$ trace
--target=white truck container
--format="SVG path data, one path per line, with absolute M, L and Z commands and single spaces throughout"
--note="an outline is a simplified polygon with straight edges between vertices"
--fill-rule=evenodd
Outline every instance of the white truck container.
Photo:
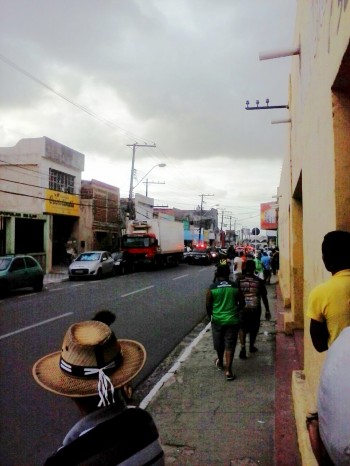
M 122 243 L 122 248 L 128 255 L 131 260 L 136 264 L 145 264 L 161 266 L 171 265 L 178 265 L 183 254 L 184 246 L 184 228 L 182 222 L 172 221 L 160 219 L 152 219 L 144 221 L 132 220 L 127 223 L 127 233 L 123 236 Z

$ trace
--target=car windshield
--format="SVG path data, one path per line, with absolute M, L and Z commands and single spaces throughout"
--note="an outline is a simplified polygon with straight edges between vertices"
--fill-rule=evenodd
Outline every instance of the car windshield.
M 100 259 L 101 254 L 99 253 L 95 253 L 90 252 L 92 253 L 83 253 L 78 256 L 76 260 L 77 261 L 96 261 Z
M 9 258 L 0 258 L 0 270 L 3 271 L 1 270 L 6 270 L 8 267 L 11 261 L 11 259 Z
M 116 252 L 112 254 L 112 256 L 114 260 L 118 260 L 123 258 L 123 252 Z

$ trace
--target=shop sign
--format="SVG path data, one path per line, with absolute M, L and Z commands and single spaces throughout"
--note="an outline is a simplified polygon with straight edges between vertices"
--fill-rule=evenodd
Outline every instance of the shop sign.
M 0 216 L 5 217 L 27 218 L 30 219 L 36 219 L 40 217 L 40 215 L 29 213 L 11 212 L 4 211 L 0 211 Z
M 51 214 L 59 214 L 63 215 L 80 216 L 80 198 L 76 195 L 71 194 L 48 189 L 45 192 L 45 207 L 44 212 Z

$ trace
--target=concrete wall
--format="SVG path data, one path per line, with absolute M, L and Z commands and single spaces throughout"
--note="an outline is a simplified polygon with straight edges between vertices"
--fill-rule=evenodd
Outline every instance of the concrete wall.
M 350 191 L 349 175 L 350 171 L 350 73 L 349 69 L 350 3 L 345 0 L 336 2 L 309 0 L 298 0 L 294 47 L 300 45 L 300 55 L 293 58 L 291 73 L 290 106 L 291 125 L 290 140 L 290 151 L 283 166 L 279 190 L 280 218 L 279 238 L 281 263 L 280 280 L 282 293 L 285 301 L 290 297 L 291 313 L 286 320 L 286 328 L 304 326 L 304 373 L 294 385 L 295 408 L 299 435 L 305 435 L 305 412 L 298 416 L 298 409 L 315 410 L 320 372 L 325 357 L 314 350 L 309 335 L 309 321 L 305 315 L 308 296 L 313 286 L 331 277 L 322 264 L 321 245 L 324 235 L 329 231 L 336 229 L 350 230 L 350 217 L 349 213 Z M 300 445 L 308 444 L 301 441 Z
M 92 179 L 91 181 L 83 180 L 81 184 L 81 213 L 79 229 L 79 235 L 80 241 L 85 241 L 85 250 L 93 249 L 97 248 L 95 234 L 97 232 L 105 233 L 109 238 L 112 234 L 116 237 L 120 236 L 121 221 L 120 208 L 120 188 Z M 83 248 L 79 247 L 79 251 Z
M 48 273 L 52 263 L 53 221 L 53 215 L 46 214 L 47 210 L 46 199 L 49 186 L 49 168 L 54 169 L 74 176 L 75 180 L 74 191 L 79 194 L 81 182 L 81 172 L 84 168 L 84 155 L 46 137 L 22 139 L 13 147 L 0 147 L 0 173 L 2 179 L 0 197 L 0 214 L 6 218 L 6 252 L 14 252 L 15 236 L 14 217 L 18 215 L 23 216 L 29 214 L 45 220 L 44 229 L 44 248 L 46 269 Z M 78 216 L 73 233 L 78 235 Z

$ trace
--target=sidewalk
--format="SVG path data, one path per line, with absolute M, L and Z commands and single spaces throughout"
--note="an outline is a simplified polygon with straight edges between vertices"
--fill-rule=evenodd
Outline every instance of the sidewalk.
M 52 271 L 51 272 L 44 275 L 44 286 L 50 283 L 62 282 L 63 281 L 68 280 L 68 267 L 63 266 L 61 267 L 54 267 Z
M 215 354 L 209 324 L 183 353 L 175 365 L 139 405 L 151 413 L 159 430 L 167 465 L 260 466 L 297 466 L 301 464 L 297 443 L 296 431 L 292 409 L 291 392 L 291 372 L 299 363 L 296 356 L 294 338 L 281 333 L 276 340 L 276 319 L 283 311 L 278 293 L 278 285 L 270 285 L 268 289 L 272 320 L 269 322 L 262 320 L 259 334 L 256 342 L 259 352 L 249 356 L 248 360 L 238 359 L 239 345 L 237 346 L 233 366 L 237 379 L 230 382 L 226 381 L 224 375 L 214 365 Z M 286 356 L 294 358 L 286 361 Z
M 283 307 L 278 284 L 268 285 L 268 296 L 272 318 L 270 322 L 262 320 L 260 330 L 256 343 L 259 351 L 245 360 L 238 359 L 239 345 L 238 343 L 232 368 L 238 379 L 230 382 L 226 381 L 222 372 L 218 371 L 214 364 L 216 354 L 213 349 L 210 324 L 189 344 L 169 371 L 159 381 L 145 398 L 140 402 L 140 406 L 151 413 L 158 428 L 165 453 L 166 465 L 189 466 L 300 466 L 301 462 L 298 446 L 291 391 L 292 371 L 302 369 L 302 332 L 295 332 L 293 336 L 287 336 L 283 331 L 283 315 L 286 311 Z M 68 280 L 67 270 L 59 270 L 45 276 L 44 284 Z

